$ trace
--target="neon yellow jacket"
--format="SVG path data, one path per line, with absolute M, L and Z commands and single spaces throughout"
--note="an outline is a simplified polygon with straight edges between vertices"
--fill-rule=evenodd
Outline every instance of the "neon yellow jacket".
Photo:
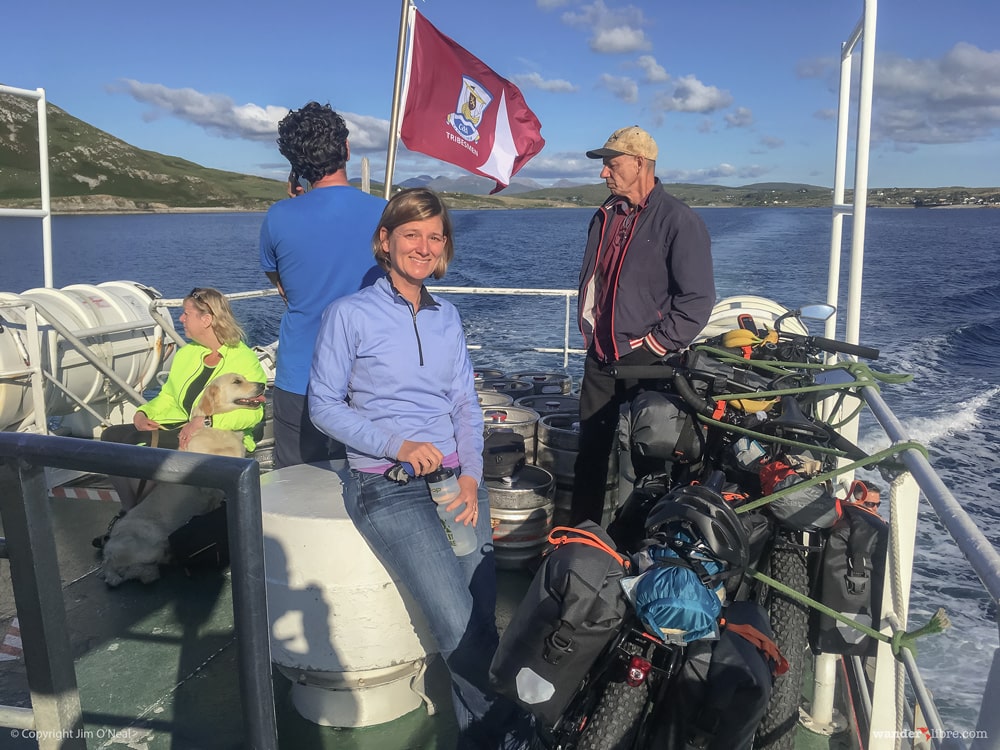
M 190 342 L 176 351 L 166 380 L 158 395 L 137 409 L 163 426 L 174 425 L 189 421 L 191 416 L 181 403 L 189 385 L 201 371 L 205 357 L 209 355 L 211 350 L 195 342 Z M 219 351 L 222 359 L 215 367 L 209 382 L 224 373 L 236 373 L 251 381 L 265 383 L 267 378 L 256 354 L 243 342 L 235 346 L 223 345 Z M 213 416 L 213 427 L 220 429 L 244 432 L 244 444 L 249 454 L 256 447 L 252 437 L 253 428 L 263 419 L 263 406 L 253 409 L 241 408 Z M 201 398 L 200 393 L 193 403 L 197 404 Z

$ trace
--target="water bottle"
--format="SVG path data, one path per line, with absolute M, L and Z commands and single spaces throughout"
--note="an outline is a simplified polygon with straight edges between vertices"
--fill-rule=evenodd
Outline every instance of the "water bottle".
M 439 517 L 448 539 L 454 551 L 457 556 L 464 556 L 474 551 L 478 546 L 474 526 L 465 524 L 456 520 L 455 515 L 461 511 L 460 507 L 453 512 L 447 511 L 447 506 L 460 495 L 460 487 L 457 476 L 450 468 L 442 468 L 425 476 L 432 498 L 435 502 Z

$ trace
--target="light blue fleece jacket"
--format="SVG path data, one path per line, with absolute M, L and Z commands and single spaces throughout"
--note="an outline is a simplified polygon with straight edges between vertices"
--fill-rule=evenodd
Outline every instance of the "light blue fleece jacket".
M 445 457 L 457 451 L 463 474 L 482 480 L 483 418 L 474 386 L 474 375 L 459 314 L 450 302 L 435 299 L 424 289 L 420 308 L 415 314 L 412 306 L 395 291 L 386 276 L 370 287 L 332 302 L 323 313 L 312 364 L 308 394 L 310 415 L 316 427 L 347 446 L 350 466 L 360 470 L 395 461 L 404 440 L 433 442 Z

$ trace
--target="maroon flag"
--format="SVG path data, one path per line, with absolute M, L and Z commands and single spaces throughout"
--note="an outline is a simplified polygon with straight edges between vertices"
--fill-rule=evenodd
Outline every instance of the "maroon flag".
M 414 9 L 409 52 L 409 71 L 404 99 L 400 138 L 408 149 L 428 155 L 496 181 L 495 193 L 508 185 L 512 176 L 544 146 L 538 119 L 527 106 L 519 89 L 451 39 L 441 33 Z

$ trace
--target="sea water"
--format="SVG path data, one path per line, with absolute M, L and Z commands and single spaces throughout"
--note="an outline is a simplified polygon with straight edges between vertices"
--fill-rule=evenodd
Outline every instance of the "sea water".
M 869 209 L 861 342 L 882 349 L 878 369 L 914 374 L 913 383 L 883 387 L 883 395 L 912 438 L 928 446 L 934 467 L 994 545 L 1000 544 L 1000 407 L 1000 209 Z M 167 297 L 183 297 L 193 286 L 215 286 L 228 293 L 268 287 L 258 263 L 259 213 L 55 216 L 52 223 L 55 286 L 127 279 L 151 286 Z M 995 607 L 924 501 L 921 512 L 911 606 L 911 624 L 922 624 L 938 606 L 944 607 L 955 626 L 943 635 L 921 639 L 918 658 L 949 730 L 973 729 L 981 693 L 998 638 Z M 699 209 L 711 233 L 718 295 L 759 294 L 793 307 L 825 301 L 831 213 L 829 209 Z M 591 209 L 541 209 L 531 211 L 454 211 L 456 257 L 441 285 L 575 289 Z M 476 366 L 506 370 L 561 371 L 562 356 L 525 353 L 525 342 L 559 348 L 564 340 L 565 303 L 562 299 L 453 296 L 465 326 Z M 43 284 L 40 221 L 0 217 L 0 291 L 17 293 Z M 276 297 L 236 302 L 235 309 L 253 345 L 276 339 L 283 303 Z M 886 441 L 867 424 L 861 435 L 862 448 L 876 450 Z M 566 369 L 578 383 L 583 362 L 576 356 Z M 570 321 L 569 344 L 582 345 L 574 318 Z M 845 225 L 845 246 L 850 233 L 850 219 Z

